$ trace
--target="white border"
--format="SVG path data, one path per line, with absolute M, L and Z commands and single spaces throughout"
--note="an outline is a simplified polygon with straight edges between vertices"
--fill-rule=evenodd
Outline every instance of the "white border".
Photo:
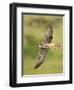
M 28 8 L 24 7 L 26 8 L 18 7 L 17 10 L 17 83 L 25 83 L 38 82 L 42 82 L 49 81 L 47 82 L 51 81 L 49 82 L 54 81 L 62 81 L 69 80 L 69 11 L 67 10 L 62 10 L 56 9 L 58 10 L 52 9 L 41 9 L 37 8 L 39 9 L 35 8 Z M 21 66 L 22 65 L 21 58 L 22 58 L 21 51 L 21 32 L 22 34 L 21 27 L 22 29 L 21 20 L 21 13 L 43 13 L 48 14 L 46 13 L 51 14 L 64 14 L 65 16 L 64 15 L 64 20 L 63 24 L 64 22 L 63 26 L 64 24 L 63 33 L 63 43 L 64 41 L 63 46 L 63 51 L 64 49 L 63 53 L 65 54 L 63 54 L 64 68 L 63 66 L 64 70 L 64 73 L 62 74 L 52 74 L 48 75 L 50 74 L 44 75 L 31 76 L 25 77 L 27 76 L 22 77 L 21 74 L 21 69 L 22 71 Z

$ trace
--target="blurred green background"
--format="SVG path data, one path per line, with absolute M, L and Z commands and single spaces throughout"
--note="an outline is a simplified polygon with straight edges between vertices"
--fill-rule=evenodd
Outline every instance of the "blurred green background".
M 23 61 L 22 65 L 23 63 L 22 74 L 24 75 L 28 75 L 43 74 L 50 74 L 63 73 L 63 48 L 60 48 L 56 50 L 57 49 L 49 49 L 48 54 L 45 61 L 38 69 L 34 69 L 34 68 L 36 64 L 39 51 L 38 45 L 41 44 L 42 40 L 43 40 L 44 36 L 48 30 L 47 31 L 47 26 L 50 25 L 52 25 L 53 29 L 53 38 L 52 42 L 54 43 L 58 43 L 57 42 L 62 45 L 63 45 L 63 16 L 59 16 L 47 15 L 32 15 L 28 14 L 30 15 L 23 14 L 22 16 L 23 24 L 22 22 L 23 26 Z

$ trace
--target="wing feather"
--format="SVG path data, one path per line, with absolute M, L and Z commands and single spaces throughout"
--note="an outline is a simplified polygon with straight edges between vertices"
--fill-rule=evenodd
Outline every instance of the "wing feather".
M 39 53 L 37 62 L 34 68 L 36 69 L 37 68 L 44 62 L 48 52 L 48 48 L 40 48 L 40 52 Z M 43 41 L 42 44 L 47 44 L 52 42 L 53 36 L 53 31 L 52 26 L 49 26 L 48 31 L 45 36 Z

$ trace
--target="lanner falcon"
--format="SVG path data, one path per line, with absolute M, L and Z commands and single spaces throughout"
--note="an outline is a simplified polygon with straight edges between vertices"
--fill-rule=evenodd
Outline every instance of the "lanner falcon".
M 48 52 L 48 48 L 53 48 L 57 49 L 61 47 L 62 46 L 58 43 L 54 44 L 56 43 L 52 43 L 53 35 L 53 31 L 52 26 L 49 26 L 48 28 L 48 32 L 46 34 L 42 43 L 38 45 L 40 46 L 37 46 L 41 49 L 40 50 L 37 62 L 34 68 L 36 69 L 37 68 L 44 62 Z

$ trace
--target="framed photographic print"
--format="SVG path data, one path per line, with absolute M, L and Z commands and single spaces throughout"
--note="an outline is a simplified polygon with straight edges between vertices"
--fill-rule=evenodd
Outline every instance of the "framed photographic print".
M 10 86 L 14 87 L 29 86 L 49 85 L 58 84 L 71 84 L 72 82 L 72 7 L 70 6 L 64 6 L 50 5 L 46 5 L 21 3 L 13 3 L 11 4 L 10 5 Z

